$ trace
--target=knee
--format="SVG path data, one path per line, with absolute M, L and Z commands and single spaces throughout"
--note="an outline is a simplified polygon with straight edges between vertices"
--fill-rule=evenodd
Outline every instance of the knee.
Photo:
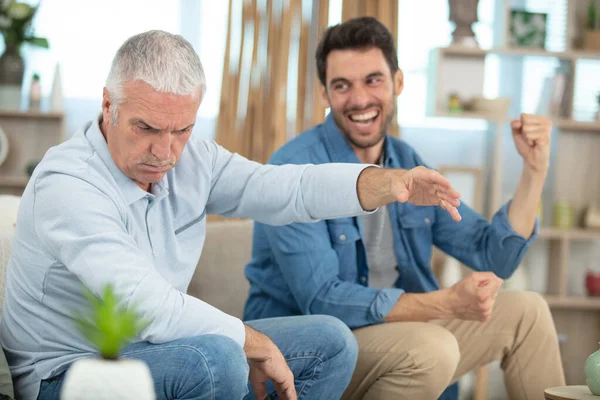
M 541 329 L 552 331 L 553 321 L 549 306 L 543 296 L 535 292 L 521 291 L 523 292 L 510 292 L 510 310 L 518 310 L 521 321 L 530 327 L 536 326 Z
M 221 335 L 203 335 L 183 340 L 189 341 L 185 357 L 189 368 L 183 367 L 181 372 L 188 371 L 196 377 L 201 375 L 210 380 L 210 384 L 215 394 L 226 394 L 232 398 L 242 398 L 247 394 L 248 388 L 247 384 L 248 380 L 249 368 L 243 348 L 231 338 Z M 199 370 L 205 372 L 199 374 Z
M 420 346 L 416 349 L 409 351 L 413 358 L 414 364 L 414 368 L 423 371 L 425 379 L 430 381 L 431 386 L 438 386 L 446 387 L 453 377 L 460 360 L 460 351 L 458 343 L 455 337 L 452 333 L 445 329 L 436 325 L 431 325 L 426 331 L 417 332 L 420 337 Z
M 322 315 L 314 315 L 310 317 L 315 327 L 314 335 L 322 341 L 322 347 L 326 352 L 326 358 L 330 359 L 335 357 L 340 360 L 340 365 L 349 366 L 353 369 L 356 363 L 358 356 L 358 344 L 355 336 L 348 326 L 340 320 L 334 317 Z
M 434 324 L 422 324 L 421 328 L 410 333 L 411 337 L 407 340 L 411 345 L 407 352 L 409 365 L 402 353 L 398 353 L 398 375 L 399 379 L 404 379 L 407 372 L 420 382 L 421 387 L 428 392 L 426 398 L 436 398 L 452 381 L 460 360 L 460 351 L 456 337 L 446 329 Z

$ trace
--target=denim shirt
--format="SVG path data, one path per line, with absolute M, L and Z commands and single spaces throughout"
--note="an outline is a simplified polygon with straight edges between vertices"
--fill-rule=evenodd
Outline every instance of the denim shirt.
M 391 203 L 388 208 L 392 223 L 398 278 L 391 288 L 377 289 L 369 288 L 369 273 L 362 229 L 362 217 L 339 218 L 310 224 L 295 223 L 285 226 L 271 226 L 260 223 L 255 224 L 252 258 L 246 268 L 246 274 L 251 286 L 244 314 L 246 320 L 271 317 L 307 314 L 328 314 L 339 318 L 352 328 L 381 323 L 404 292 L 421 293 L 440 289 L 430 265 L 432 244 L 478 271 L 491 271 L 501 278 L 510 277 L 538 233 L 537 221 L 532 236 L 527 240 L 513 230 L 508 219 L 509 202 L 494 215 L 491 223 L 464 203 L 458 207 L 463 221 L 455 222 L 445 210 L 439 207 L 421 207 L 406 203 Z M 360 162 L 330 114 L 323 123 L 303 133 L 280 148 L 270 159 L 271 164 L 303 163 Z M 384 167 L 408 169 L 425 164 L 413 149 L 403 141 L 387 135 L 384 144 Z

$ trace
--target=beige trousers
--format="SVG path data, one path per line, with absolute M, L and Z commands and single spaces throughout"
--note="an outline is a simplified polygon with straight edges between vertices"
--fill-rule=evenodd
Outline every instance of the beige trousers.
M 439 320 L 428 322 L 399 322 L 376 325 L 354 330 L 359 346 L 359 356 L 354 376 L 342 399 L 385 400 L 389 399 L 436 400 L 446 387 L 474 368 L 485 365 L 495 360 L 500 360 L 509 399 L 543 399 L 545 388 L 565 384 L 556 330 L 547 304 L 540 294 L 528 292 L 499 292 L 490 320 L 486 322 L 455 320 Z

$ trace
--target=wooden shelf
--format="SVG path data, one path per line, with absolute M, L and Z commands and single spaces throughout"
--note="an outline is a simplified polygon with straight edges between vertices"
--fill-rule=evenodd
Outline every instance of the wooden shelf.
M 24 187 L 28 184 L 29 177 L 6 177 L 0 176 L 0 187 L 22 188 L 26 188 Z
M 12 110 L 4 109 L 0 109 L 0 118 L 10 118 L 33 119 L 54 119 L 61 120 L 65 115 L 61 112 L 51 112 L 29 111 Z
M 589 52 L 580 50 L 560 52 L 547 51 L 542 49 L 526 48 L 499 48 L 485 49 L 455 46 L 448 46 L 450 47 L 440 48 L 441 53 L 448 56 L 465 57 L 484 57 L 489 54 L 493 54 L 505 56 L 519 56 L 524 57 L 528 56 L 533 57 L 547 57 L 575 61 L 581 59 L 600 59 L 600 52 Z
M 580 121 L 561 119 L 559 119 L 554 122 L 557 127 L 565 131 L 582 132 L 593 132 L 600 133 L 600 121 L 592 122 L 584 121 Z
M 600 230 L 592 229 L 570 229 L 548 228 L 541 228 L 539 232 L 539 237 L 542 238 L 553 239 L 580 240 L 593 239 L 600 238 Z
M 580 132 L 600 133 L 600 122 L 590 121 L 580 121 L 564 119 L 557 119 L 553 121 L 555 126 L 565 131 Z M 461 118 L 480 119 L 498 121 L 502 122 L 508 120 L 508 116 L 490 113 L 476 112 L 465 111 L 461 112 L 451 112 L 437 109 L 435 117 Z
M 461 118 L 468 119 L 479 119 L 497 121 L 503 121 L 507 120 L 507 116 L 505 115 L 490 113 L 479 112 L 467 111 L 453 112 L 441 110 L 437 110 L 435 117 Z
M 565 296 L 560 296 L 546 295 L 544 296 L 550 307 L 556 309 L 560 308 L 567 309 L 575 309 L 600 310 L 600 297 L 587 297 Z

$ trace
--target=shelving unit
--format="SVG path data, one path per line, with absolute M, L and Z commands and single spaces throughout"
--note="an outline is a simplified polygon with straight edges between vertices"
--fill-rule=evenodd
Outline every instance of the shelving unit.
M 600 51 L 587 52 L 578 47 L 581 38 L 580 21 L 588 3 L 584 1 L 568 1 L 568 14 L 565 28 L 567 45 L 565 51 L 548 51 L 540 49 L 514 48 L 505 47 L 508 41 L 508 26 L 511 0 L 500 1 L 504 6 L 505 13 L 499 12 L 500 24 L 504 26 L 497 38 L 495 47 L 489 49 L 471 48 L 456 46 L 434 49 L 430 55 L 427 113 L 431 117 L 471 118 L 485 120 L 489 123 L 487 152 L 488 156 L 486 191 L 487 202 L 486 213 L 490 218 L 503 202 L 503 181 L 502 170 L 504 150 L 503 136 L 509 129 L 507 115 L 468 111 L 455 113 L 447 111 L 447 101 L 450 93 L 455 92 L 465 99 L 483 95 L 484 73 L 487 56 L 518 60 L 527 57 L 556 59 L 569 72 L 562 113 L 554 118 L 552 173 L 548 178 L 547 185 L 553 188 L 552 199 L 544 199 L 544 208 L 551 209 L 554 201 L 566 201 L 574 205 L 578 223 L 582 211 L 591 203 L 600 201 L 600 121 L 580 121 L 575 119 L 573 111 L 578 68 L 581 61 L 600 60 Z M 548 257 L 547 269 L 548 275 L 547 287 L 544 295 L 551 309 L 561 339 L 561 349 L 567 384 L 585 384 L 583 365 L 588 355 L 597 350 L 600 339 L 600 298 L 570 294 L 568 284 L 573 278 L 583 286 L 584 278 L 571 262 L 572 247 L 600 239 L 600 231 L 580 228 L 564 230 L 544 226 L 540 230 L 538 241 L 546 246 Z M 504 83 L 512 78 L 508 75 L 500 77 Z M 569 271 L 577 271 L 577 276 L 570 276 Z M 551 194 L 546 190 L 546 197 Z
M 0 167 L 0 194 L 8 194 L 21 195 L 28 181 L 27 166 L 33 162 L 39 162 L 49 148 L 60 143 L 65 140 L 64 117 L 63 113 L 53 112 L 6 110 L 0 109 L 0 126 L 8 138 L 9 148 L 7 159 Z

